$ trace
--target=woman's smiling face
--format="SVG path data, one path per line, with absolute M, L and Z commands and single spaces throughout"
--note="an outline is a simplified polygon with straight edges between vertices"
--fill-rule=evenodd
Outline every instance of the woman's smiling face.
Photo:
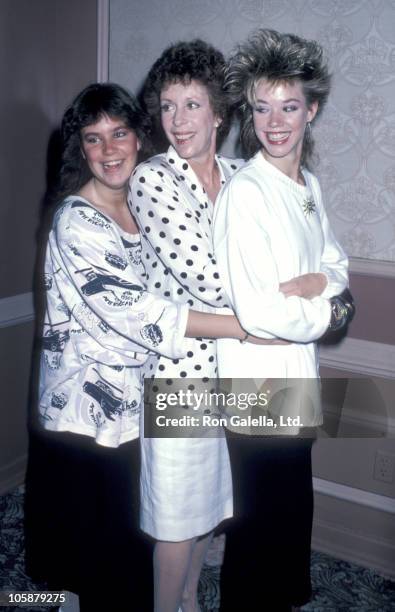
M 253 107 L 253 118 L 255 133 L 262 146 L 262 153 L 268 161 L 282 170 L 291 163 L 300 163 L 304 135 L 306 126 L 315 116 L 319 104 L 315 102 L 308 108 L 301 81 L 272 83 L 263 78 L 256 86 Z
M 196 80 L 192 80 L 185 84 L 181 82 L 172 83 L 163 89 L 160 96 L 161 116 L 162 126 L 166 136 L 177 152 L 184 159 L 204 161 L 209 156 L 215 154 L 216 146 L 216 131 L 220 121 L 215 115 L 212 109 L 208 91 L 205 85 Z
M 111 189 L 124 189 L 132 172 L 135 167 L 140 143 L 134 131 L 126 125 L 124 119 L 102 115 L 96 123 L 84 127 L 81 131 L 81 149 L 94 178 L 102 184 Z

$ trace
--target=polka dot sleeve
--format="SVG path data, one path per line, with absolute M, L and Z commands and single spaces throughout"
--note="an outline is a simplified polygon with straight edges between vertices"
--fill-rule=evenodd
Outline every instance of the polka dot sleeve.
M 211 230 L 212 205 L 205 194 L 201 186 L 190 180 L 191 174 L 183 173 L 181 168 L 170 167 L 163 156 L 157 156 L 138 166 L 131 181 L 129 196 L 129 204 L 141 231 L 143 244 L 145 240 L 147 259 L 159 260 L 161 269 L 168 270 L 179 285 L 179 291 L 187 292 L 193 297 L 209 306 L 220 307 L 227 305 L 227 301 L 221 286 L 216 261 L 214 257 Z M 149 260 L 146 267 L 149 276 Z

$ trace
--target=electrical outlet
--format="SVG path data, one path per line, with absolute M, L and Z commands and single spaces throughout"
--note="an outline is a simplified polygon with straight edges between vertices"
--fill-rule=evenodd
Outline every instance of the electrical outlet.
M 395 469 L 395 455 L 387 452 L 378 450 L 375 456 L 374 472 L 373 476 L 375 480 L 388 483 L 392 483 L 394 481 Z

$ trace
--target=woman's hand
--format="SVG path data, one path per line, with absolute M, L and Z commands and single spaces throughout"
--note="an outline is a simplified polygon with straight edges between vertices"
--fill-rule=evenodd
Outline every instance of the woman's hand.
M 286 296 L 284 297 L 296 296 L 307 299 L 311 299 L 322 294 L 327 284 L 327 277 L 322 273 L 308 273 L 293 278 L 288 281 L 281 283 L 279 287 L 281 292 Z

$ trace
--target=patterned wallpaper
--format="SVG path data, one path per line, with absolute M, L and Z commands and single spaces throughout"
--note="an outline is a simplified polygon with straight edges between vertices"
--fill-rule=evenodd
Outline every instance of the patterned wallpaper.
M 199 36 L 214 44 L 227 53 L 255 27 L 265 26 L 319 40 L 327 51 L 334 75 L 333 88 L 328 106 L 314 129 L 320 160 L 317 173 L 320 178 L 329 215 L 337 236 L 349 254 L 354 257 L 395 262 L 395 0 L 114 0 L 110 0 L 110 33 L 109 78 L 137 91 L 149 67 L 166 46 L 174 42 Z M 225 149 L 231 155 L 236 132 L 233 131 Z

